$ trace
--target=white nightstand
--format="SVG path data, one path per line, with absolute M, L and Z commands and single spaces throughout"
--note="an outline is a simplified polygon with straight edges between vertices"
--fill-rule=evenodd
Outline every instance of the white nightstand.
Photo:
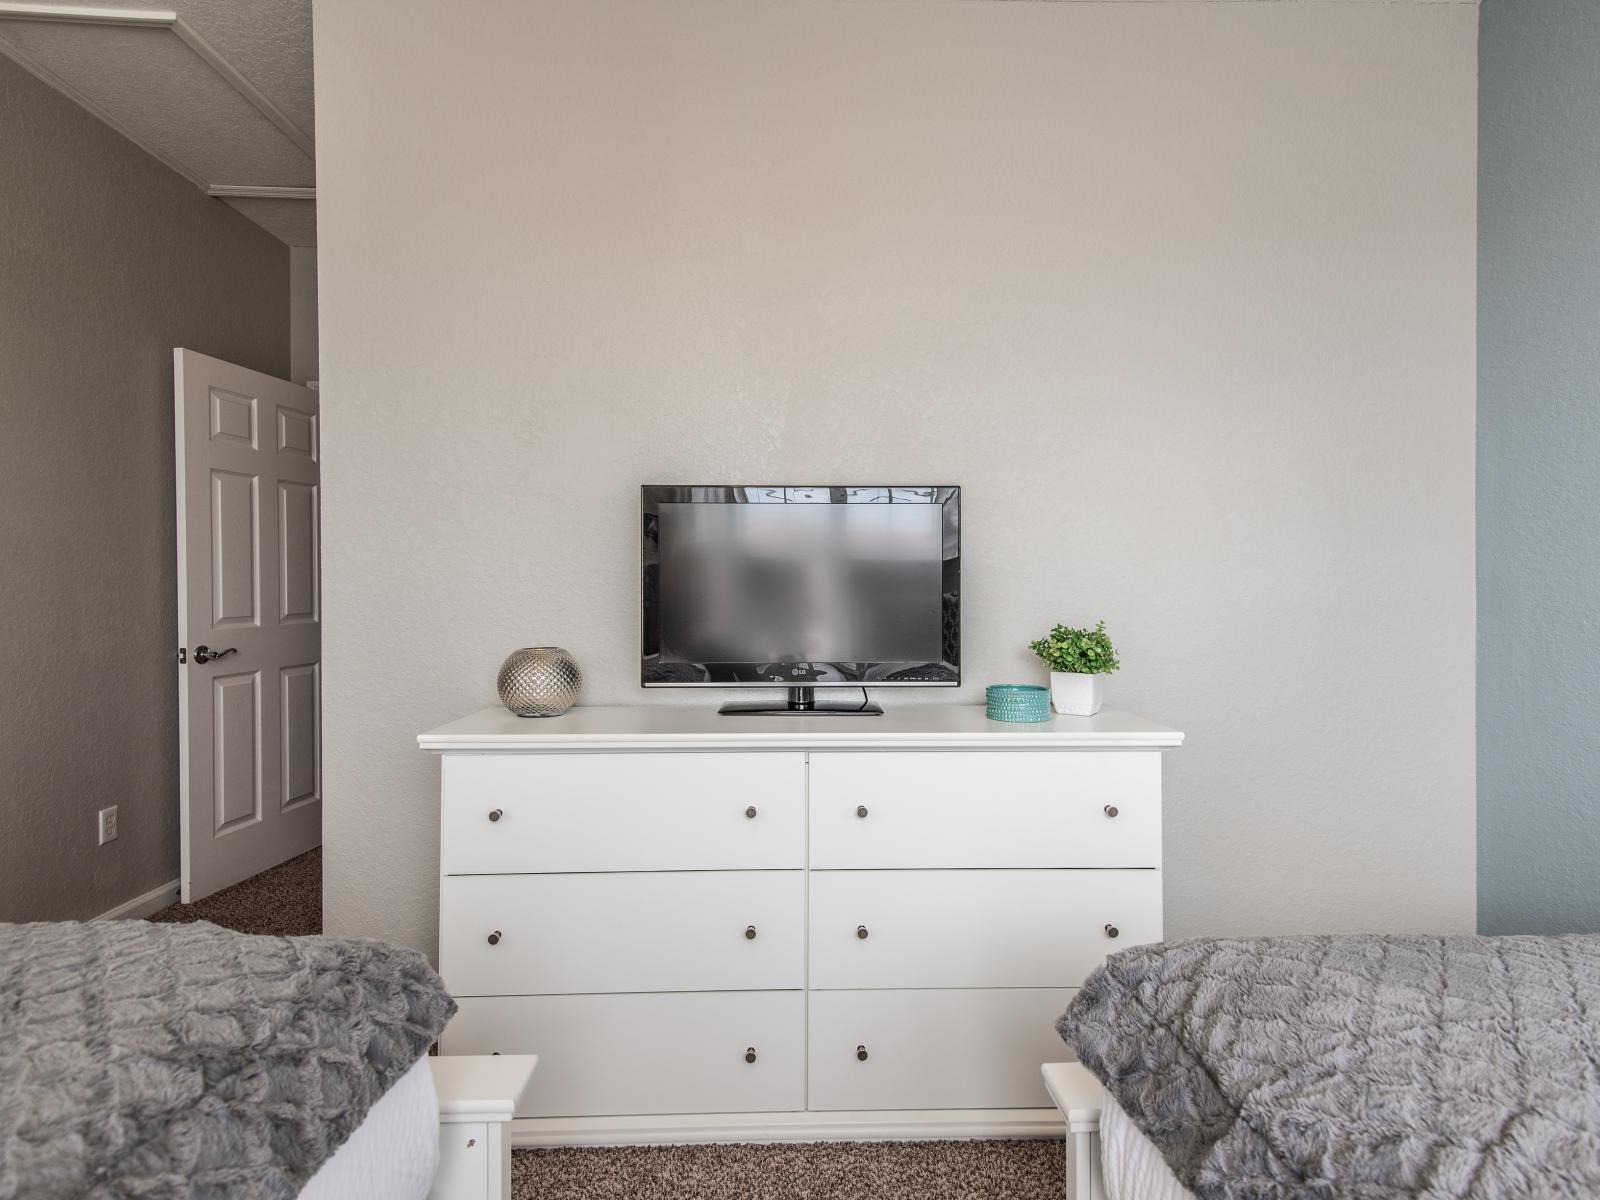
M 538 1063 L 537 1055 L 487 1055 L 483 1056 L 437 1056 L 428 1058 L 439 1103 L 440 1162 L 429 1200 L 511 1200 L 511 1149 L 508 1126 Z

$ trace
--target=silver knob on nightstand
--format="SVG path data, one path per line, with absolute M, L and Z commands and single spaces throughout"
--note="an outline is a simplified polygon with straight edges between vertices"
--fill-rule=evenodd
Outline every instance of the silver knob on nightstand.
M 856 1049 L 856 1056 L 859 1061 L 866 1061 L 869 1055 L 864 1045 L 859 1045 Z
M 752 819 L 757 816 L 757 809 L 754 805 L 746 807 L 745 816 Z
M 503 936 L 500 930 L 494 930 L 487 938 L 488 944 L 492 946 L 498 944 Z
M 491 811 L 488 815 L 491 822 L 498 822 L 503 815 L 503 810 L 497 808 Z
M 752 1063 L 756 1062 L 757 1058 L 756 1050 L 752 1047 L 746 1049 L 744 1056 L 745 1063 Z
M 863 925 L 858 925 L 856 932 L 856 937 L 863 940 L 869 937 L 868 929 Z
M 757 931 L 755 925 L 748 925 L 744 932 L 744 937 L 748 940 L 754 940 L 757 935 Z
M 1118 816 L 1119 810 L 1116 805 L 1107 805 L 1103 808 L 1105 813 L 1108 818 L 1114 818 Z
M 866 806 L 861 805 L 856 808 L 856 816 L 863 819 L 867 817 L 869 811 Z
M 1114 939 L 1119 936 L 1119 931 L 1117 927 L 1111 924 L 1106 924 L 1104 927 L 1105 933 L 1108 938 Z

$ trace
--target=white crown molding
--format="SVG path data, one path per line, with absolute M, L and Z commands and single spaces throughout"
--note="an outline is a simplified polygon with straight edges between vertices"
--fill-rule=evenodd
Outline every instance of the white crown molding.
M 315 154 L 314 139 L 287 116 L 240 73 L 236 67 L 207 42 L 190 26 L 180 18 L 176 18 L 171 27 L 175 35 L 275 126 L 303 153 L 314 162 Z
M 0 5 L 0 19 L 54 23 L 86 24 L 154 28 L 171 28 L 178 20 L 177 12 L 164 10 L 125 9 L 75 5 L 63 6 L 40 4 L 18 3 L 8 0 Z
M 284 113 L 174 11 L 74 5 L 59 6 L 10 0 L 0 0 L 0 30 L 8 22 L 51 23 L 167 30 L 309 158 L 315 159 L 314 139 Z M 210 191 L 213 181 L 204 179 L 169 155 L 158 151 L 92 101 L 0 34 L 0 52 L 70 99 L 204 191 Z
M 314 201 L 316 197 L 316 189 L 312 187 L 290 187 L 255 185 L 211 184 L 206 190 L 208 195 L 218 198 L 253 198 L 279 200 Z

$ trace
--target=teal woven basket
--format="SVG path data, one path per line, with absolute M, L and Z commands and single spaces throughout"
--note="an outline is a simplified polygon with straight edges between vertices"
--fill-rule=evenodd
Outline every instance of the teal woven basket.
M 1044 686 L 1031 685 L 1001 684 L 989 686 L 986 690 L 986 714 L 989 719 L 1008 722 L 1041 722 L 1051 719 L 1051 707 L 1049 690 Z

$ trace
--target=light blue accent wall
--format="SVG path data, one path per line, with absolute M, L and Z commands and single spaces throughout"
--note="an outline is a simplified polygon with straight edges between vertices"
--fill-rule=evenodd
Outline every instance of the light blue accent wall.
M 1483 933 L 1600 931 L 1600 0 L 1482 0 L 1480 15 L 1478 562 L 1478 847 L 1479 927 Z

